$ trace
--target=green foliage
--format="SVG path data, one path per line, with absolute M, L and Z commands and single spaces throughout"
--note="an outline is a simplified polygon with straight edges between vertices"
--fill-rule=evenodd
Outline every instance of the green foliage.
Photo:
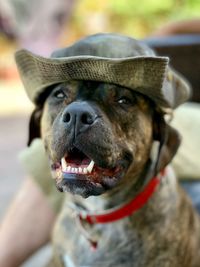
M 137 16 L 143 15 L 141 16 L 153 14 L 165 13 L 172 9 L 174 2 L 173 0 L 162 1 L 160 0 L 139 0 L 141 1 L 135 0 L 124 0 L 126 1 L 118 0 L 111 0 L 109 1 L 110 5 L 110 10 L 115 13 L 121 15 L 132 16 L 136 15 Z
M 158 28 L 165 23 L 175 20 L 187 19 L 195 16 L 198 17 L 200 16 L 200 0 L 139 0 L 109 0 L 109 7 L 110 13 L 114 19 L 114 21 L 118 21 L 118 28 L 123 31 L 130 34 L 134 32 L 134 35 L 143 36 L 149 33 Z
M 93 33 L 96 31 L 119 32 L 137 37 L 142 37 L 146 36 L 167 23 L 174 21 L 195 18 L 193 17 L 200 18 L 200 0 L 103 0 L 99 1 L 91 0 L 79 0 L 74 11 L 72 26 L 73 30 L 79 35 L 84 35 Z

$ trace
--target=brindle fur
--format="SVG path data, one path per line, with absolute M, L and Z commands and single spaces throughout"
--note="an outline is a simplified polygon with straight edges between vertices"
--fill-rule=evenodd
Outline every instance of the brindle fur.
M 66 194 L 66 199 L 61 213 L 57 221 L 53 234 L 54 255 L 55 261 L 54 266 L 64 266 L 64 258 L 67 254 L 74 263 L 74 266 L 97 266 L 166 267 L 200 267 L 200 229 L 199 218 L 194 210 L 190 201 L 177 183 L 172 171 L 169 169 L 155 193 L 144 207 L 132 215 L 116 222 L 105 224 L 85 225 L 91 237 L 98 240 L 98 247 L 95 252 L 91 250 L 91 246 L 76 224 L 76 216 L 68 206 L 70 202 L 78 202 L 92 211 L 100 211 L 117 206 L 133 198 L 139 189 L 135 184 L 143 179 L 143 174 L 147 164 L 152 143 L 160 127 L 157 119 L 159 114 L 152 101 L 142 95 L 121 87 L 111 84 L 82 81 L 73 81 L 54 88 L 44 103 L 41 122 L 41 133 L 48 154 L 52 162 L 59 161 L 63 154 L 67 150 L 75 143 L 80 148 L 90 154 L 96 163 L 103 167 L 113 167 L 118 160 L 125 157 L 128 163 L 128 168 L 123 177 L 114 188 L 101 192 L 95 189 L 87 191 L 86 185 L 78 184 L 73 187 L 65 188 L 61 182 L 57 180 L 57 186 L 61 189 L 69 190 L 72 194 Z M 73 129 L 67 131 L 62 124 L 61 119 L 67 107 L 74 102 L 87 103 L 96 114 L 98 118 L 94 126 L 84 132 L 76 134 Z M 62 88 L 67 97 L 63 100 L 54 99 L 55 91 Z M 164 158 L 169 157 L 161 166 L 166 165 L 171 159 L 171 140 L 166 145 L 167 152 Z M 122 105 L 117 101 L 123 96 L 130 100 Z M 99 194 L 99 196 L 91 196 Z

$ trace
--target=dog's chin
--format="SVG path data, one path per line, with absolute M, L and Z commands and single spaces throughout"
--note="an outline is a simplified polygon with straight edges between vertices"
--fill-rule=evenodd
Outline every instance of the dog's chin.
M 79 195 L 85 198 L 89 197 L 90 196 L 98 196 L 115 187 L 125 174 L 125 170 L 122 166 L 118 166 L 118 167 L 110 169 L 97 169 L 89 174 L 79 174 L 63 172 L 61 169 L 54 170 L 52 171 L 52 175 L 54 176 L 58 190 L 62 192 L 70 192 L 70 193 Z
M 56 180 L 56 185 L 59 190 L 63 192 L 70 192 L 70 193 L 79 195 L 85 198 L 86 198 L 92 195 L 95 196 L 99 195 L 104 193 L 107 189 L 106 185 L 103 184 L 99 182 L 92 182 L 94 181 L 87 179 L 89 178 L 85 176 L 83 177 L 79 177 L 78 175 L 74 174 L 64 174 L 63 177 L 64 177 L 61 182 L 57 182 Z

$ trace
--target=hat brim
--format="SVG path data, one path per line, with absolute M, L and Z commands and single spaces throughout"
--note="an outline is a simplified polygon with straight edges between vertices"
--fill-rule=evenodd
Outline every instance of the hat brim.
M 60 58 L 48 58 L 42 57 L 25 50 L 16 51 L 15 57 L 21 78 L 28 96 L 32 102 L 36 103 L 39 96 L 45 89 L 54 84 L 72 80 L 86 80 L 112 83 L 129 88 L 148 96 L 150 98 L 158 105 L 164 108 L 173 108 L 178 105 L 176 104 L 173 98 L 174 94 L 172 86 L 170 84 L 166 85 L 165 77 L 169 59 L 166 57 L 141 56 L 125 58 L 107 58 L 92 56 L 79 56 Z M 181 102 L 186 101 L 183 98 Z

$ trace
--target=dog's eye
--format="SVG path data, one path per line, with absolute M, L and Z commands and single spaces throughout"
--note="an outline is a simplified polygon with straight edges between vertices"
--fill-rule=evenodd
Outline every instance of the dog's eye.
M 55 96 L 53 97 L 56 97 L 58 99 L 64 99 L 66 96 L 62 90 L 59 90 L 55 91 L 53 95 Z
M 128 99 L 130 98 L 123 96 L 125 97 L 121 97 L 120 100 L 119 98 L 117 102 L 121 105 L 125 105 L 123 104 L 128 105 L 132 103 L 131 99 Z

